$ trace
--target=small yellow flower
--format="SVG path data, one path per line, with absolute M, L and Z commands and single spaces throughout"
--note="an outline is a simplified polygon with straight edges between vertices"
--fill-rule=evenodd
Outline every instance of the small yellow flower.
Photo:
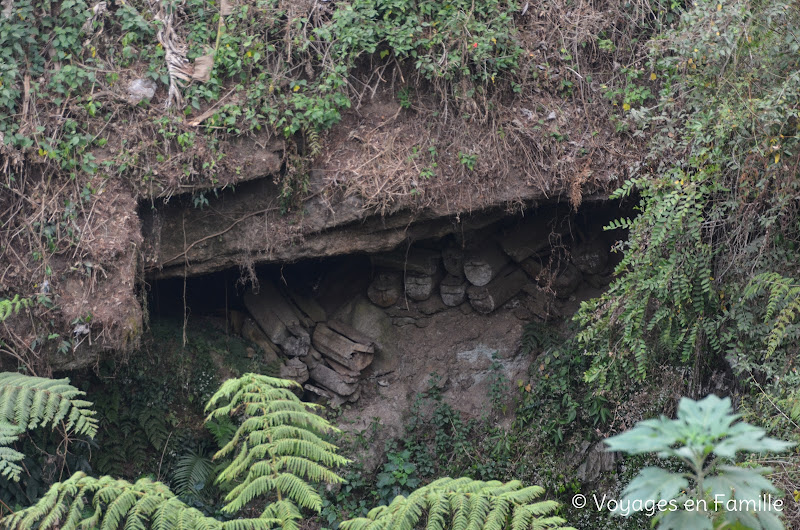
M 295 85 L 293 89 L 294 92 L 296 92 L 300 90 L 300 86 L 299 85 Z
M 629 111 L 631 108 L 630 104 L 626 103 L 624 103 L 623 106 L 623 110 L 625 111 Z
M 655 73 L 651 73 L 650 76 L 650 80 L 653 81 L 657 79 L 657 75 Z
M 722 9 L 722 4 L 718 4 L 717 7 L 717 11 L 721 11 Z

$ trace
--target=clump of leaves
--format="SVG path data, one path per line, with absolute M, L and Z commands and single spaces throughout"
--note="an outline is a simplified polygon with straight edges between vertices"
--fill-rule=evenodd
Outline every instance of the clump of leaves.
M 674 421 L 664 417 L 640 422 L 631 430 L 605 440 L 610 449 L 635 454 L 656 452 L 661 459 L 677 459 L 688 471 L 684 473 L 673 472 L 657 467 L 646 467 L 626 486 L 617 511 L 628 515 L 637 511 L 659 509 L 656 521 L 661 529 L 690 528 L 700 530 L 709 530 L 727 527 L 759 529 L 779 529 L 784 527 L 776 513 L 778 506 L 764 503 L 762 495 L 778 491 L 764 475 L 771 470 L 761 467 L 741 467 L 733 464 L 738 452 L 781 452 L 795 444 L 767 437 L 764 430 L 739 420 L 739 415 L 733 413 L 730 399 L 710 395 L 699 401 L 682 398 Z

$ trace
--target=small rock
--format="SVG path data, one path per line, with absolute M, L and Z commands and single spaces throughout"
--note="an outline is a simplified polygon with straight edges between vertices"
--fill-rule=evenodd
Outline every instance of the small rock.
M 557 117 L 555 112 L 553 111 L 552 111 L 548 114 L 547 119 L 549 121 L 551 121 L 556 119 Z
M 613 470 L 617 459 L 617 454 L 607 450 L 602 442 L 598 442 L 589 450 L 584 461 L 578 468 L 576 472 L 576 477 L 578 481 L 582 483 L 593 482 L 600 478 L 602 473 Z
M 155 82 L 149 79 L 138 78 L 131 81 L 128 87 L 129 100 L 132 105 L 136 105 L 143 99 L 152 99 L 155 94 L 157 86 Z

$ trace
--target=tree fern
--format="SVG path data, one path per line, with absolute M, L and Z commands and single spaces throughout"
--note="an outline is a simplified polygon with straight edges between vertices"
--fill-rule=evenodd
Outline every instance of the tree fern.
M 217 482 L 236 484 L 225 499 L 227 505 L 222 509 L 227 513 L 236 513 L 257 497 L 271 494 L 278 503 L 267 508 L 263 515 L 284 520 L 283 527 L 288 529 L 297 527 L 293 521 L 299 518 L 299 507 L 319 511 L 322 507 L 322 499 L 310 482 L 340 483 L 344 481 L 329 468 L 345 464 L 347 460 L 335 453 L 337 447 L 323 440 L 321 434 L 335 429 L 327 421 L 313 412 L 315 406 L 301 402 L 291 389 L 299 385 L 294 382 L 256 374 L 246 374 L 240 378 L 225 381 L 209 402 L 207 422 L 230 416 L 242 416 L 242 422 L 230 441 L 221 448 L 214 458 L 220 458 L 233 454 L 233 461 L 218 475 Z
M 178 528 L 197 530 L 269 530 L 280 524 L 279 518 L 244 519 L 222 522 L 204 515 L 198 510 L 183 503 L 163 484 L 143 477 L 134 483 L 105 476 L 99 478 L 89 477 L 79 471 L 66 481 L 54 484 L 46 494 L 35 505 L 7 516 L 0 522 L 7 530 L 27 530 L 34 528 L 41 530 L 105 529 L 116 530 L 123 527 L 127 530 L 170 530 Z
M 533 502 L 545 491 L 539 486 L 523 487 L 519 481 L 504 483 L 497 481 L 484 482 L 465 478 L 454 479 L 443 478 L 416 490 L 407 497 L 397 496 L 389 506 L 381 506 L 370 511 L 366 517 L 354 519 L 341 523 L 340 528 L 344 530 L 413 530 L 424 525 L 427 530 L 527 530 L 552 529 L 571 530 L 562 526 L 565 522 L 562 518 L 550 515 L 559 505 L 554 501 Z
M 25 456 L 9 447 L 24 431 L 43 426 L 54 426 L 63 424 L 65 429 L 79 435 L 96 436 L 98 425 L 90 402 L 80 399 L 85 393 L 70 385 L 68 379 L 55 380 L 7 372 L 0 374 L 0 473 L 14 480 L 19 480 L 21 469 L 17 463 Z
M 213 478 L 215 470 L 215 466 L 211 459 L 205 455 L 194 451 L 190 451 L 178 458 L 175 468 L 172 479 L 176 494 L 182 496 L 195 497 Z

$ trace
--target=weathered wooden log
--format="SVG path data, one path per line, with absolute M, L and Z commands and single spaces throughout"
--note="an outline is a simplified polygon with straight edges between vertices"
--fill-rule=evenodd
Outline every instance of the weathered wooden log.
M 279 351 L 278 347 L 274 344 L 254 321 L 250 318 L 246 318 L 242 326 L 242 337 L 257 345 L 264 353 L 264 363 L 270 363 L 278 360 Z
M 325 311 L 315 299 L 295 291 L 290 291 L 289 296 L 296 306 L 309 318 L 315 323 L 323 322 L 327 320 L 327 315 Z
M 602 273 L 605 269 L 609 258 L 609 249 L 607 244 L 601 239 L 593 239 L 577 245 L 573 248 L 571 257 L 573 263 L 581 273 L 588 275 L 594 275 Z
M 304 335 L 298 336 L 293 335 L 284 340 L 280 345 L 285 355 L 291 357 L 303 357 L 307 355 L 309 351 L 311 343 L 309 334 L 305 333 Z
M 245 294 L 244 303 L 251 315 L 272 342 L 282 347 L 284 353 L 290 356 L 302 356 L 306 355 L 311 341 L 308 332 L 303 326 L 291 304 L 285 299 L 271 283 L 263 282 L 259 294 L 251 291 Z
M 341 375 L 346 378 L 354 378 L 357 380 L 359 376 L 359 372 L 354 371 L 339 363 L 330 358 L 327 358 L 326 361 L 328 365 Z
M 462 276 L 461 278 L 448 274 L 440 284 L 440 292 L 441 298 L 444 304 L 450 307 L 456 307 L 465 301 L 466 297 L 466 291 L 468 283 Z
M 306 365 L 297 358 L 288 359 L 280 368 L 279 376 L 284 379 L 290 379 L 302 384 L 306 382 L 309 378 L 309 371 Z
M 408 297 L 416 301 L 423 301 L 429 299 L 435 290 L 440 278 L 440 274 L 426 275 L 419 275 L 408 272 L 405 276 L 405 292 Z
M 309 374 L 312 380 L 320 387 L 341 396 L 349 396 L 356 392 L 358 388 L 358 379 L 347 378 L 334 370 L 320 363 L 312 369 Z
M 547 259 L 539 259 L 536 257 L 531 257 L 524 260 L 519 264 L 522 269 L 526 272 L 531 279 L 538 281 L 541 273 L 544 268 Z
M 442 258 L 445 270 L 449 274 L 456 277 L 464 277 L 464 253 L 463 249 L 453 245 L 445 247 L 442 251 Z
M 312 344 L 323 356 L 333 360 L 351 370 L 359 372 L 365 368 L 372 362 L 375 345 L 359 343 L 341 334 L 325 324 L 318 324 L 315 328 L 312 338 Z
M 484 286 L 478 286 L 472 285 L 467 288 L 467 293 L 469 297 L 470 303 L 477 312 L 484 314 L 490 313 L 501 306 L 519 292 L 528 281 L 524 272 L 518 268 L 513 266 L 509 266 L 499 273 L 491 282 Z
M 370 257 L 374 267 L 394 270 L 422 275 L 434 275 L 439 269 L 439 263 L 441 259 L 441 252 L 425 249 L 411 249 L 406 253 L 405 251 L 382 254 L 376 254 Z
M 368 353 L 374 353 L 374 339 L 363 333 L 350 325 L 338 320 L 332 319 L 326 323 L 328 327 L 354 342 L 356 343 L 354 347 L 357 351 Z
M 470 252 L 465 259 L 464 264 L 464 272 L 466 277 L 472 285 L 478 286 L 482 286 L 486 285 L 501 272 L 509 261 L 509 258 L 501 250 L 497 245 L 489 241 L 480 246 L 481 248 Z
M 328 391 L 308 383 L 304 385 L 304 389 L 312 393 L 330 400 L 334 397 L 332 393 L 328 392 Z
M 403 291 L 402 284 L 402 273 L 395 271 L 381 271 L 376 274 L 375 278 L 370 285 L 367 292 L 368 297 L 372 302 L 380 307 L 390 307 L 396 303 L 401 296 Z

